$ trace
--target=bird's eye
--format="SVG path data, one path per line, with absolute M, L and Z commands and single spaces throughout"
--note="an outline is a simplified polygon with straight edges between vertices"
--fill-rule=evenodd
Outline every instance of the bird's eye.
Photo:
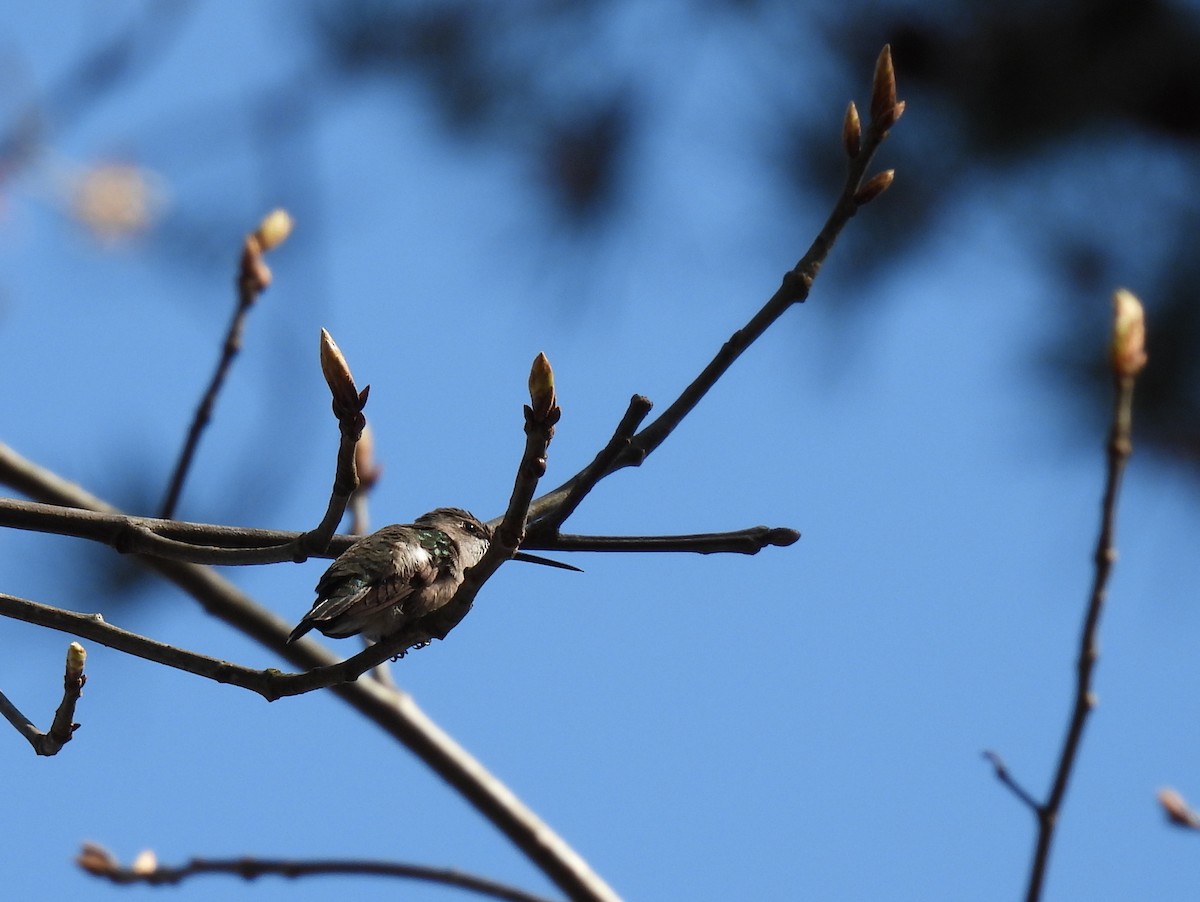
M 463 521 L 462 525 L 463 529 L 470 533 L 475 534 L 479 533 L 478 525 L 470 521 Z

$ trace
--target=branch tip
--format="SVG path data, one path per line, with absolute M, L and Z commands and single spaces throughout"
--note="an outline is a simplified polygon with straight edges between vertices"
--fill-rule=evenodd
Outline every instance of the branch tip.
M 896 82 L 890 46 L 885 44 L 877 59 L 873 77 L 870 111 L 873 123 L 882 123 L 885 117 L 891 115 L 894 123 L 896 102 Z
M 843 146 L 848 157 L 853 158 L 857 157 L 861 149 L 861 121 L 855 103 L 850 101 L 847 108 L 843 122 L 842 135 Z
M 1171 787 L 1165 787 L 1157 793 L 1157 800 L 1168 821 L 1175 826 L 1196 830 L 1200 829 L 1200 816 L 1188 804 L 1182 795 Z
M 265 215 L 252 237 L 260 252 L 266 252 L 272 250 L 280 245 L 289 237 L 294 226 L 294 221 L 288 212 L 280 207 Z
M 366 402 L 369 386 L 360 393 L 356 386 L 348 364 L 343 354 L 326 329 L 322 328 L 320 340 L 320 363 L 323 375 L 331 392 L 335 412 L 340 420 L 346 417 L 361 413 Z
M 157 857 L 152 849 L 143 849 L 132 861 L 129 869 L 132 874 L 142 876 L 153 874 L 158 868 L 158 862 Z
M 1130 378 L 1136 376 L 1146 364 L 1144 308 L 1139 299 L 1127 289 L 1118 288 L 1113 295 L 1114 320 L 1109 352 L 1110 362 L 1114 375 L 1120 378 Z
M 65 681 L 69 684 L 73 682 L 78 683 L 83 677 L 83 671 L 87 656 L 86 649 L 77 642 L 71 642 L 68 647 L 66 659 Z
M 801 532 L 790 528 L 778 527 L 770 530 L 766 537 L 766 543 L 778 547 L 786 547 L 791 545 L 798 541 L 801 537 Z
M 854 203 L 859 206 L 867 204 L 888 189 L 894 180 L 895 170 L 891 169 L 879 173 L 872 177 L 860 187 L 854 196 Z
M 120 868 L 119 861 L 109 850 L 95 843 L 85 842 L 76 858 L 76 864 L 82 869 L 96 876 L 107 876 Z
M 554 376 L 553 370 L 545 354 L 540 352 L 532 364 L 528 382 L 533 414 L 541 421 L 547 421 L 557 409 Z

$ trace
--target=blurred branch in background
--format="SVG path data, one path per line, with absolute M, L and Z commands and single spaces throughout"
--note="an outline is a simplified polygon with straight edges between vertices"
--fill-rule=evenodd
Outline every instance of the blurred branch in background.
M 1094 555 L 1094 578 L 1081 632 L 1076 667 L 1076 683 L 1071 714 L 1050 791 L 1045 801 L 1039 803 L 1012 778 L 999 755 L 993 752 L 984 754 L 992 763 L 997 778 L 1033 811 L 1038 823 L 1037 841 L 1029 876 L 1026 902 L 1036 902 L 1041 898 L 1051 847 L 1068 785 L 1073 773 L 1087 719 L 1097 702 L 1091 686 L 1099 654 L 1098 633 L 1111 571 L 1116 561 L 1115 528 L 1118 496 L 1125 466 L 1132 451 L 1132 409 L 1134 385 L 1146 362 L 1146 332 L 1144 314 L 1140 300 L 1122 288 L 1114 295 L 1114 313 L 1108 359 L 1114 391 L 1112 417 L 1106 449 L 1106 477 L 1101 510 L 1101 522 Z
M 1184 797 L 1177 791 L 1171 788 L 1163 788 L 1157 795 L 1157 799 L 1164 814 L 1170 824 L 1189 830 L 1200 830 L 1200 815 L 1189 805 Z
M 1100 428 L 1105 404 L 1097 386 L 1105 384 L 1091 350 L 1103 337 L 1092 315 L 1093 299 L 1121 281 L 1139 284 L 1143 296 L 1154 298 L 1149 339 L 1155 350 L 1155 365 L 1139 382 L 1139 419 L 1143 446 L 1200 476 L 1200 311 L 1200 268 L 1193 248 L 1200 221 L 1193 198 L 1200 189 L 1200 54 L 1200 8 L 1177 0 L 1110 0 L 980 6 L 962 1 L 951 16 L 908 2 L 890 3 L 883 26 L 858 18 L 838 29 L 856 46 L 883 33 L 891 41 L 913 95 L 931 115 L 925 141 L 938 152 L 939 165 L 906 178 L 905 190 L 925 197 L 921 205 L 945 217 L 958 190 L 988 191 L 989 203 L 1053 277 L 1046 290 L 1046 309 L 1060 309 L 1059 326 L 1045 337 L 1045 358 L 1073 409 L 1078 391 L 1093 398 L 1089 416 L 1075 415 L 1086 430 Z M 913 239 L 893 230 L 888 243 Z
M 201 435 L 211 418 L 214 407 L 230 367 L 241 349 L 246 317 L 258 298 L 271 283 L 271 273 L 263 255 L 284 242 L 293 228 L 292 218 L 283 209 L 277 209 L 265 216 L 256 231 L 246 236 L 242 248 L 237 278 L 237 301 L 215 370 L 196 410 L 159 511 L 159 519 L 172 519 Z
M 223 860 L 194 858 L 182 866 L 172 867 L 159 864 L 153 851 L 145 850 L 126 868 L 107 850 L 90 842 L 83 846 L 76 862 L 84 871 L 117 884 L 175 885 L 195 876 L 221 874 L 240 877 L 248 881 L 268 874 L 290 878 L 327 875 L 364 876 L 388 876 L 434 883 L 466 890 L 486 897 L 514 902 L 548 902 L 545 898 L 492 880 L 458 870 L 394 862 L 351 860 L 275 860 L 244 858 Z

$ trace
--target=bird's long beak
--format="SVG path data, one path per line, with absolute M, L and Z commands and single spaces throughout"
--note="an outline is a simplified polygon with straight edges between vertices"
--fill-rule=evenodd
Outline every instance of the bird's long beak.
M 513 560 L 528 562 L 576 572 L 584 572 L 582 569 L 569 564 L 535 555 L 519 551 L 513 555 Z

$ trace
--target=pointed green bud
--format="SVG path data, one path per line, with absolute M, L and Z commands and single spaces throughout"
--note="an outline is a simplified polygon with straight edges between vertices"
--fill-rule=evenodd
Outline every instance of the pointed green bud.
M 528 385 L 530 393 L 532 410 L 539 420 L 545 420 L 556 406 L 556 398 L 553 371 L 547 358 L 544 353 L 539 353 L 531 368 Z
M 1157 795 L 1157 799 L 1167 818 L 1172 824 L 1189 829 L 1200 829 L 1200 817 L 1188 804 L 1182 795 L 1174 789 L 1167 787 L 1160 790 Z
M 333 397 L 335 409 L 341 408 L 349 412 L 361 411 L 360 395 L 344 356 L 328 332 L 322 327 L 320 342 L 320 361 L 322 372 Z
M 119 862 L 113 854 L 103 847 L 93 843 L 85 842 L 82 847 L 76 859 L 76 864 L 89 873 L 99 876 L 107 876 L 120 869 Z
M 1110 349 L 1110 363 L 1116 376 L 1123 378 L 1136 376 L 1148 361 L 1145 351 L 1145 328 L 1144 309 L 1139 299 L 1128 290 L 1122 288 L 1115 291 L 1113 296 L 1114 320 Z
M 842 135 L 843 144 L 846 154 L 851 158 L 857 157 L 860 151 L 861 137 L 861 123 L 855 103 L 851 100 L 844 116 Z
M 890 47 L 886 44 L 877 59 L 873 80 L 870 110 L 872 120 L 880 123 L 886 129 L 891 123 L 883 125 L 884 117 L 890 117 L 893 123 L 896 117 L 894 111 L 897 102 L 895 76 Z
M 253 236 L 261 251 L 265 252 L 273 249 L 281 244 L 289 237 L 294 225 L 292 217 L 283 208 L 277 208 L 266 215 L 260 223 Z
M 889 169 L 877 174 L 862 185 L 854 195 L 854 202 L 860 206 L 870 202 L 886 190 L 894 180 L 894 170 Z
M 154 873 L 158 867 L 158 863 L 156 855 L 152 849 L 144 849 L 135 857 L 130 866 L 130 871 L 140 876 L 145 876 Z
M 68 648 L 66 660 L 66 669 L 65 678 L 68 683 L 77 683 L 82 675 L 87 655 L 85 648 L 77 642 L 71 642 Z

